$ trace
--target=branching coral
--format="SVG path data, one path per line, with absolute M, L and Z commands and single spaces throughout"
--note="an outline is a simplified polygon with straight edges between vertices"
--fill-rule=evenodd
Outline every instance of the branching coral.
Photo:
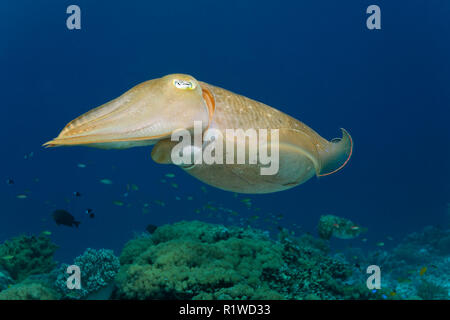
M 81 289 L 67 289 L 67 280 L 69 276 L 66 272 L 68 265 L 64 264 L 58 269 L 55 283 L 55 287 L 67 298 L 77 299 L 80 298 L 89 298 L 90 295 L 94 294 L 103 288 L 110 286 L 120 267 L 119 259 L 115 256 L 112 250 L 101 249 L 99 250 L 88 248 L 83 254 L 75 259 L 73 264 L 79 267 L 81 272 Z M 106 291 L 104 295 L 109 295 Z
M 29 236 L 23 235 L 6 241 L 0 245 L 0 257 L 4 257 L 0 261 L 0 266 L 4 268 L 14 280 L 21 281 L 30 275 L 49 272 L 54 268 L 55 264 L 53 260 L 53 256 L 57 246 L 51 242 L 49 238 L 45 235 L 35 236 Z

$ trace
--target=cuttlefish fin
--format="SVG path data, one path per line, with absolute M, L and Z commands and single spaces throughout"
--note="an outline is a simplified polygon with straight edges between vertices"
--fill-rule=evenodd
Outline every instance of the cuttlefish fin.
M 334 173 L 342 169 L 348 162 L 352 154 L 353 146 L 353 141 L 349 133 L 345 129 L 341 128 L 342 134 L 342 138 L 336 138 L 322 145 L 318 148 L 319 158 L 319 163 L 320 165 L 317 169 L 317 176 L 326 176 Z
M 178 143 L 180 142 L 176 141 L 171 141 L 171 139 L 165 139 L 158 141 L 154 146 L 151 153 L 151 156 L 154 161 L 159 164 L 172 164 L 171 155 L 171 151 L 174 146 Z
M 302 156 L 310 160 L 315 170 L 316 176 L 325 176 L 337 172 L 345 166 L 351 157 L 353 145 L 352 138 L 345 129 L 341 129 L 343 134 L 342 138 L 337 138 L 330 141 L 324 139 L 314 132 L 306 132 L 299 130 L 287 128 L 279 129 L 279 142 L 280 158 L 291 157 L 290 162 L 295 162 L 295 157 Z M 292 171 L 291 175 L 295 175 Z

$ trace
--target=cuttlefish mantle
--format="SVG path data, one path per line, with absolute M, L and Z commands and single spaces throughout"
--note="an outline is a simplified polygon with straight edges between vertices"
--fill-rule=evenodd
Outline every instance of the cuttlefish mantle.
M 202 123 L 201 130 L 205 132 L 212 129 L 223 131 L 230 129 L 255 130 L 264 129 L 268 130 L 277 129 L 279 136 L 279 157 L 277 173 L 272 175 L 261 175 L 261 163 L 229 164 L 225 162 L 209 164 L 204 163 L 180 167 L 191 175 L 208 184 L 224 190 L 242 193 L 269 193 L 285 190 L 303 183 L 315 176 L 327 176 L 342 169 L 351 157 L 353 145 L 352 139 L 346 130 L 342 129 L 342 137 L 328 141 L 303 123 L 276 109 L 262 103 L 229 91 L 197 80 L 190 75 L 180 74 L 172 74 L 164 77 L 147 81 L 134 87 L 117 98 L 78 117 L 67 124 L 56 138 L 43 145 L 48 147 L 63 146 L 87 146 L 107 149 L 154 145 L 151 156 L 156 163 L 172 164 L 171 152 L 178 142 L 171 141 L 172 134 L 181 130 L 193 131 L 194 123 Z M 248 154 L 248 146 L 244 141 L 244 148 Z M 237 149 L 239 140 L 235 141 Z

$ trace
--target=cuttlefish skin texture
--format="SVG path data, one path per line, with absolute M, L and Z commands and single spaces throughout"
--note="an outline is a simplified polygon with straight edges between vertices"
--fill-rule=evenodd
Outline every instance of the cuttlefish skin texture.
M 224 190 L 242 193 L 269 193 L 285 190 L 303 183 L 315 175 L 320 176 L 328 175 L 341 169 L 348 161 L 352 153 L 353 144 L 350 135 L 342 128 L 342 138 L 328 141 L 304 124 L 276 109 L 262 103 L 209 84 L 195 80 L 192 76 L 181 74 L 174 74 L 145 82 L 131 89 L 116 99 L 86 113 L 70 122 L 54 140 L 47 142 L 45 146 L 82 145 L 108 149 L 153 145 L 152 158 L 158 163 L 171 164 L 171 150 L 178 142 L 170 139 L 172 133 L 181 129 L 193 130 L 194 121 L 202 121 L 204 133 L 214 128 L 224 133 L 223 141 L 224 151 L 226 144 L 226 129 L 267 129 L 269 137 L 268 148 L 270 153 L 270 129 L 279 129 L 279 168 L 277 173 L 272 175 L 261 175 L 261 167 L 268 167 L 260 163 L 252 164 L 226 164 L 224 155 L 223 164 L 196 164 L 189 166 L 180 166 L 189 174 L 210 185 Z M 239 141 L 233 139 L 236 153 Z M 245 147 L 248 159 L 248 142 Z

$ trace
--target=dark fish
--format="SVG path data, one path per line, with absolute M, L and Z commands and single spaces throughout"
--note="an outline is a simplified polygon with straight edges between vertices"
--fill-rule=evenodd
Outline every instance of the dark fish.
M 63 225 L 71 227 L 75 226 L 77 229 L 80 223 L 79 221 L 75 221 L 75 219 L 70 213 L 65 210 L 60 209 L 54 211 L 52 216 L 57 225 Z
M 92 209 L 89 208 L 85 210 L 85 212 L 91 219 L 95 217 L 95 214 L 94 214 Z
M 158 227 L 158 226 L 151 224 L 150 224 L 146 227 L 146 231 L 151 234 L 153 234 Z
M 76 197 L 80 197 L 81 195 L 82 194 L 76 191 L 72 193 L 74 194 L 73 195 Z
M 10 179 L 7 179 L 6 182 L 8 185 L 13 185 L 14 184 L 14 180 Z

